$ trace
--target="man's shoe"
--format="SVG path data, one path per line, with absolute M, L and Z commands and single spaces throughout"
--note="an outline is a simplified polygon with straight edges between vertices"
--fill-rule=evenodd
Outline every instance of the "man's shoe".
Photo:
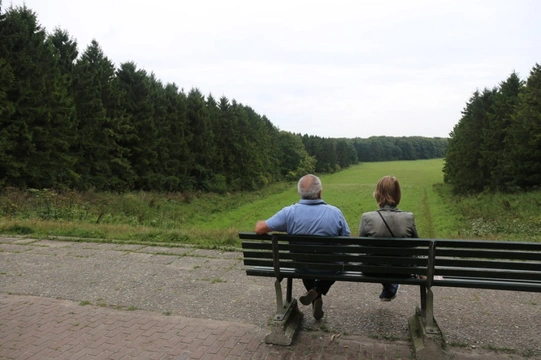
M 304 295 L 300 296 L 299 300 L 304 306 L 311 304 L 319 295 L 319 294 L 316 289 L 312 289 L 307 292 Z
M 317 320 L 318 320 L 322 319 L 324 315 L 324 311 L 322 309 L 322 299 L 323 298 L 319 297 L 315 299 L 312 304 L 313 310 L 313 317 Z
M 398 292 L 398 290 L 400 286 L 399 284 L 390 284 L 386 286 L 385 286 L 382 292 L 379 297 L 382 302 L 389 302 L 395 298 Z

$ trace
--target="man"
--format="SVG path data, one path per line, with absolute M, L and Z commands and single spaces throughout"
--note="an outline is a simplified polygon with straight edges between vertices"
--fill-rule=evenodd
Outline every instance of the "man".
M 255 233 L 262 234 L 274 231 L 297 235 L 338 236 L 350 236 L 350 230 L 341 210 L 334 206 L 326 204 L 322 199 L 322 185 L 320 180 L 316 175 L 309 174 L 302 177 L 298 183 L 298 192 L 301 199 L 298 203 L 284 208 L 265 221 L 261 220 L 255 224 Z M 327 294 L 334 281 L 323 280 L 303 279 L 307 292 L 298 299 L 304 305 L 312 304 L 314 318 L 318 320 L 323 318 L 322 300 L 321 296 Z

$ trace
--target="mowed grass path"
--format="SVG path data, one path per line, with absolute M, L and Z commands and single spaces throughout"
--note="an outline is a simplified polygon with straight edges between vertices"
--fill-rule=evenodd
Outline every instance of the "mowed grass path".
M 402 187 L 402 198 L 399 209 L 414 212 L 420 237 L 456 238 L 457 222 L 460 218 L 457 214 L 453 214 L 442 198 L 434 190 L 434 185 L 443 183 L 443 159 L 382 162 L 360 164 L 335 174 L 321 175 L 323 186 L 323 199 L 328 203 L 339 207 L 344 214 L 353 234 L 357 236 L 360 217 L 363 212 L 377 210 L 377 205 L 373 197 L 376 183 L 383 175 L 395 175 L 399 180 Z M 241 231 L 252 231 L 256 220 L 266 219 L 285 206 L 293 204 L 299 200 L 296 188 L 296 183 L 291 183 L 290 189 L 263 198 L 254 200 L 228 212 L 222 212 L 219 219 L 210 220 L 205 227 L 210 228 L 237 228 Z

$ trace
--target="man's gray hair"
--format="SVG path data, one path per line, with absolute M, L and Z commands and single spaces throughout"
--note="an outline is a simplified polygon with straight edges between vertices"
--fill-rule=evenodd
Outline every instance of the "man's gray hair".
M 305 200 L 317 200 L 319 193 L 322 189 L 322 185 L 320 179 L 316 176 L 312 174 L 309 174 L 304 176 L 299 180 L 298 185 L 298 192 L 301 198 Z

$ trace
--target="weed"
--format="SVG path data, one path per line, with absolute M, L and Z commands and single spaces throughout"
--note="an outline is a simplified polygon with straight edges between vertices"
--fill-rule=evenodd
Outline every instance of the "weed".
M 34 232 L 32 228 L 27 226 L 13 225 L 15 226 L 11 226 L 6 229 L 6 233 L 22 235 L 32 234 Z
M 84 300 L 80 302 L 79 305 L 84 306 L 91 304 L 91 302 L 87 300 Z
M 324 332 L 329 333 L 330 331 L 329 327 L 325 320 L 321 322 L 321 324 L 319 329 Z
M 524 350 L 521 355 L 526 358 L 530 358 L 536 356 L 536 353 L 540 353 L 540 351 L 538 349 L 537 351 L 532 349 L 526 349 L 528 350 Z
M 384 333 L 377 333 L 377 332 L 369 335 L 370 338 L 378 340 L 383 340 L 392 341 L 401 340 L 401 338 L 390 334 Z
M 137 310 L 137 307 L 134 306 L 130 306 L 126 309 L 129 311 L 133 311 Z
M 490 344 L 489 344 L 485 346 L 486 349 L 492 351 L 502 353 L 500 352 L 511 354 L 517 352 L 513 349 L 504 347 L 500 347 Z
M 447 344 L 450 346 L 462 348 L 464 348 L 468 347 L 468 344 L 465 342 L 455 341 L 453 341 Z
M 381 339 L 389 341 L 393 341 L 400 340 L 400 337 L 395 336 L 390 334 L 381 334 L 380 336 L 380 340 Z

